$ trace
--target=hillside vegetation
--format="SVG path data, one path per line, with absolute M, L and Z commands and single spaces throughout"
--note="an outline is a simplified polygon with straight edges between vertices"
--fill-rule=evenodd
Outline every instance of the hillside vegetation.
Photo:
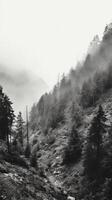
M 86 57 L 85 60 L 77 64 L 76 68 L 71 70 L 68 75 L 63 75 L 50 93 L 46 93 L 40 98 L 39 102 L 34 104 L 31 110 L 30 117 L 31 141 L 32 148 L 38 144 L 37 159 L 39 165 L 43 166 L 49 176 L 49 174 L 53 177 L 56 183 L 70 194 L 78 199 L 112 199 L 111 190 L 112 182 L 111 169 L 112 165 L 111 161 L 112 155 L 111 147 L 112 127 L 112 123 L 111 119 L 112 115 L 111 109 L 112 107 L 111 103 L 112 97 L 112 23 L 106 26 L 103 37 L 100 41 L 96 35 L 91 44 Z M 33 141 L 36 141 L 34 146 L 33 147 Z
M 61 78 L 54 87 L 52 91 L 43 95 L 38 102 L 33 105 L 30 114 L 30 120 L 25 123 L 21 112 L 19 112 L 17 118 L 14 114 L 12 103 L 7 95 L 3 92 L 3 88 L 0 86 L 0 199 L 13 200 L 17 199 L 42 200 L 64 200 L 68 199 L 75 200 L 108 200 L 112 199 L 112 113 L 112 24 L 108 24 L 105 29 L 101 40 L 96 35 L 91 43 L 86 56 L 84 60 L 78 63 L 76 67 L 70 71 L 68 75 L 63 74 Z

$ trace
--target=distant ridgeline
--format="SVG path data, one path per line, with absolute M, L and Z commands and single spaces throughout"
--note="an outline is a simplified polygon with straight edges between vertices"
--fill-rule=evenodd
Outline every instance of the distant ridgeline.
M 89 47 L 86 58 L 83 62 L 79 62 L 75 68 L 70 71 L 68 75 L 63 75 L 62 77 L 54 87 L 53 91 L 49 93 L 44 94 L 40 99 L 38 103 L 35 103 L 32 107 L 30 115 L 30 121 L 31 129 L 34 130 L 40 127 L 43 132 L 47 133 L 51 127 L 53 129 L 62 124 L 63 124 L 70 120 L 71 113 L 71 109 L 74 104 L 74 110 L 81 110 L 91 106 L 95 105 L 96 101 L 101 97 L 101 95 L 111 88 L 112 88 L 112 24 L 108 24 L 105 29 L 102 40 L 99 40 L 99 36 L 95 36 Z

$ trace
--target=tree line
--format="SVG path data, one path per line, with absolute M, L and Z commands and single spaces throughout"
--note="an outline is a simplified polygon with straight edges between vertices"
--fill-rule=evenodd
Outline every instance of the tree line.
M 63 164 L 66 165 L 74 164 L 82 159 L 83 165 L 83 175 L 81 176 L 80 187 L 79 185 L 80 190 L 78 196 L 79 199 L 84 200 L 82 199 L 88 200 L 92 199 L 97 200 L 110 200 L 112 197 L 111 187 L 112 183 L 112 124 L 108 125 L 106 116 L 102 106 L 100 104 L 97 111 L 92 120 L 88 129 L 87 137 L 83 139 L 83 135 L 80 135 L 79 130 L 84 122 L 84 118 L 86 110 L 91 107 L 96 107 L 99 103 L 99 99 L 110 90 L 112 89 L 112 64 L 111 53 L 112 47 L 110 42 L 112 33 L 112 29 L 106 27 L 102 40 L 99 45 L 97 51 L 94 55 L 89 52 L 83 63 L 78 63 L 76 69 L 72 69 L 68 75 L 62 75 L 61 79 L 57 83 L 51 92 L 43 95 L 40 99 L 38 103 L 34 104 L 31 110 L 30 117 L 30 126 L 33 131 L 40 129 L 45 135 L 49 133 L 52 129 L 55 129 L 66 124 L 68 129 L 68 142 L 64 150 L 63 157 Z
M 8 96 L 3 92 L 3 89 L 0 85 L 0 140 L 5 142 L 7 144 L 7 148 L 9 153 L 17 152 L 20 154 L 21 154 L 25 153 L 27 158 L 28 157 L 30 156 L 30 148 L 29 144 L 26 143 L 26 126 L 22 116 L 22 114 L 20 111 L 17 116 L 17 117 L 15 116 L 12 104 L 13 104 Z

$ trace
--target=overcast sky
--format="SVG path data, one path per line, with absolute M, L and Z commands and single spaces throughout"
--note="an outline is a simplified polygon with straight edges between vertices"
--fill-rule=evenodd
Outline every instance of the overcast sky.
M 68 72 L 71 67 L 75 66 L 75 64 L 83 55 L 86 51 L 90 42 L 97 33 L 100 35 L 103 31 L 106 24 L 110 22 L 112 18 L 112 1 L 106 0 L 0 0 L 0 63 L 9 66 L 9 68 L 16 68 L 16 70 L 25 69 L 32 71 L 40 77 L 48 84 L 50 88 L 56 83 L 59 74 Z

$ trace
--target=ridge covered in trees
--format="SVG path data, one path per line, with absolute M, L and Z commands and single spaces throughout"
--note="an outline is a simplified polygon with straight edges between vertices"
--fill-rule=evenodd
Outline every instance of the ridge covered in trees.
M 71 115 L 72 109 L 69 109 L 70 105 L 75 104 L 75 109 L 82 110 L 89 107 L 94 106 L 97 101 L 101 96 L 103 94 L 112 87 L 112 59 L 111 55 L 112 45 L 111 41 L 112 39 L 110 36 L 112 32 L 110 24 L 105 29 L 103 37 L 101 41 L 98 38 L 98 36 L 94 38 L 91 44 L 91 49 L 87 54 L 85 60 L 77 64 L 76 68 L 71 70 L 68 75 L 63 75 L 62 77 L 54 87 L 54 89 L 49 93 L 47 93 L 42 96 L 37 104 L 35 103 L 32 107 L 30 115 L 30 121 L 31 129 L 34 130 L 39 127 L 40 127 L 45 134 L 49 131 L 50 128 L 54 129 L 61 124 L 66 123 L 67 114 Z
M 88 51 L 84 61 L 78 63 L 75 69 L 71 69 L 68 75 L 63 75 L 50 93 L 46 93 L 40 98 L 39 102 L 33 105 L 30 114 L 30 127 L 33 133 L 39 130 L 47 137 L 51 134 L 53 138 L 53 133 L 57 131 L 66 125 L 67 129 L 67 142 L 62 155 L 63 160 L 61 164 L 64 165 L 65 169 L 78 163 L 83 166 L 83 172 L 80 176 L 77 184 L 79 188 L 77 192 L 77 199 L 82 200 L 103 200 L 110 200 L 112 197 L 111 187 L 112 187 L 112 141 L 112 126 L 111 122 L 108 124 L 104 109 L 102 105 L 100 105 L 99 101 L 108 91 L 112 89 L 112 24 L 108 24 L 105 29 L 103 36 L 101 40 L 96 36 L 93 40 Z M 97 110 L 93 114 L 93 118 L 89 122 L 89 124 L 86 128 L 86 133 L 80 131 L 82 126 L 84 128 L 85 113 L 90 110 Z
M 2 144 L 7 144 L 7 148 L 8 152 L 4 152 L 0 150 L 6 162 L 24 167 L 31 170 L 31 168 L 36 175 L 36 169 L 40 174 L 40 175 L 47 185 L 48 183 L 47 176 L 54 179 L 55 175 L 65 184 L 67 176 L 68 184 L 66 188 L 69 194 L 70 191 L 77 200 L 110 200 L 112 197 L 112 190 L 111 192 L 112 184 L 112 121 L 111 119 L 112 115 L 111 106 L 106 109 L 102 102 L 103 102 L 103 96 L 112 91 L 112 24 L 111 24 L 106 27 L 101 41 L 96 35 L 94 38 L 89 48 L 87 55 L 83 61 L 77 64 L 76 68 L 71 70 L 67 76 L 63 74 L 61 78 L 54 87 L 52 91 L 43 95 L 40 99 L 39 102 L 34 104 L 30 113 L 30 132 L 27 138 L 26 135 L 26 131 L 21 111 L 19 112 L 15 121 L 15 118 L 12 103 L 7 95 L 3 91 L 2 87 L 0 87 L 0 141 L 5 142 Z M 61 191 L 61 198 L 67 198 L 67 193 L 61 186 L 61 189 L 55 185 L 57 190 Z M 88 122 L 86 123 L 87 118 L 87 113 L 91 113 L 92 116 L 88 115 Z M 71 185 L 74 186 L 74 193 L 72 188 Z M 54 153 L 54 160 L 51 159 Z

